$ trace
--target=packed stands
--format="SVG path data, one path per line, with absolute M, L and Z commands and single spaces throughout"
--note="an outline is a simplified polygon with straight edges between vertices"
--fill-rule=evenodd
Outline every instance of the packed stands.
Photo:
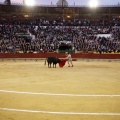
M 51 19 L 47 17 L 37 16 L 30 17 L 30 16 L 26 14 L 26 16 L 21 17 L 19 16 L 23 13 L 24 15 L 25 7 L 26 6 L 18 6 L 18 10 L 15 5 L 6 7 L 5 5 L 1 5 L 0 10 L 1 14 L 0 19 L 0 53 L 28 53 L 39 52 L 51 52 L 58 51 L 59 47 L 64 44 L 68 46 L 72 46 L 69 48 L 75 51 L 81 51 L 86 53 L 90 51 L 94 52 L 103 53 L 109 53 L 114 52 L 119 53 L 120 51 L 120 18 L 113 15 L 114 16 L 111 15 L 115 13 L 119 14 L 117 10 L 120 8 L 118 7 L 113 7 L 109 9 L 113 11 L 113 13 L 109 15 L 100 16 L 95 18 L 95 17 L 90 16 L 85 17 L 83 12 L 82 15 L 83 15 L 80 19 L 80 16 L 69 18 L 65 18 L 64 16 L 68 14 L 64 10 L 62 16 L 58 17 L 57 16 Z M 53 11 L 53 9 L 61 9 L 59 8 L 50 7 L 49 6 L 48 11 L 46 7 L 40 8 L 36 5 L 36 9 L 35 8 L 30 11 L 26 11 L 30 14 L 30 13 L 36 15 L 36 13 L 42 10 L 47 11 L 47 13 L 47 14 L 43 12 L 44 14 L 49 16 Z M 80 13 L 78 9 L 74 7 L 75 8 L 65 8 L 70 10 L 74 9 Z M 108 8 L 105 7 L 103 13 L 104 11 L 107 15 Z M 87 10 L 86 6 L 85 8 L 79 8 L 82 10 L 87 11 Z M 73 14 L 69 10 L 68 13 Z M 19 15 L 18 11 L 21 11 Z M 12 14 L 17 14 L 18 16 L 14 15 Z M 98 12 L 101 13 L 100 9 Z M 58 11 L 58 16 L 60 15 Z M 88 15 L 90 14 L 86 12 Z M 9 12 L 10 9 L 10 14 Z

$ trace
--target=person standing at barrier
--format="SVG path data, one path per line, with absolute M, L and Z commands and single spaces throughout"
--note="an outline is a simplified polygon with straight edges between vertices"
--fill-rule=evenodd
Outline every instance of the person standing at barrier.
M 68 52 L 66 52 L 66 56 L 68 56 L 66 58 L 68 63 L 68 67 L 70 67 L 71 64 L 71 67 L 73 67 L 72 58 L 71 54 Z

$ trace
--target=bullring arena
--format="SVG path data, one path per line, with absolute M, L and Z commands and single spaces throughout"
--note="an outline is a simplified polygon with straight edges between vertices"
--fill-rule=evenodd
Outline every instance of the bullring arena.
M 47 5 L 42 4 L 33 6 L 26 6 L 27 0 L 15 0 L 17 4 L 10 0 L 0 0 L 0 120 L 120 120 L 120 3 L 118 2 L 114 5 L 110 5 L 110 0 L 107 5 L 94 6 L 95 1 L 91 0 L 92 6 L 81 5 L 81 1 L 77 4 L 78 0 L 72 1 L 74 5 L 69 5 L 70 0 L 58 0 L 57 5 L 52 1 L 46 0 L 46 2 L 50 2 L 52 3 Z M 64 67 L 59 67 L 58 63 L 56 68 L 48 68 L 48 66 L 44 65 L 46 57 L 53 56 L 62 59 L 66 57 L 65 52 L 71 53 L 74 67 L 68 67 L 67 62 Z M 23 1 L 23 3 L 19 5 L 18 1 Z M 29 0 L 30 4 L 33 0 Z
M 114 60 L 108 59 L 78 59 L 75 61 L 73 61 L 74 67 L 68 67 L 67 62 L 63 68 L 60 68 L 57 64 L 57 68 L 49 68 L 44 65 L 44 60 L 40 59 L 0 59 L 0 120 L 60 120 L 120 120 L 120 62 L 118 59 Z

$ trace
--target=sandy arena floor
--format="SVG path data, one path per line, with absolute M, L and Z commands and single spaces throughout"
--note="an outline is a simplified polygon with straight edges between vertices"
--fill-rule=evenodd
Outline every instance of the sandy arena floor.
M 43 60 L 34 61 L 36 60 L 26 60 L 28 61 L 20 60 L 3 60 L 5 61 L 0 60 L 0 120 L 120 120 L 120 61 L 96 60 L 85 60 L 73 61 L 75 67 L 67 67 L 67 63 L 62 69 L 57 64 L 57 68 L 49 68 L 45 66 Z

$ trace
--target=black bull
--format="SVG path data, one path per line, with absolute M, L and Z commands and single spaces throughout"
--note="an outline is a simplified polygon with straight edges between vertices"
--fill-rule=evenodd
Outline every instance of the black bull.
M 51 69 L 51 64 L 53 64 L 53 69 L 55 67 L 56 69 L 56 64 L 61 62 L 61 60 L 59 58 L 55 57 L 48 57 L 47 59 L 46 57 L 45 64 L 46 66 L 46 60 L 48 64 L 48 68 L 49 66 Z

